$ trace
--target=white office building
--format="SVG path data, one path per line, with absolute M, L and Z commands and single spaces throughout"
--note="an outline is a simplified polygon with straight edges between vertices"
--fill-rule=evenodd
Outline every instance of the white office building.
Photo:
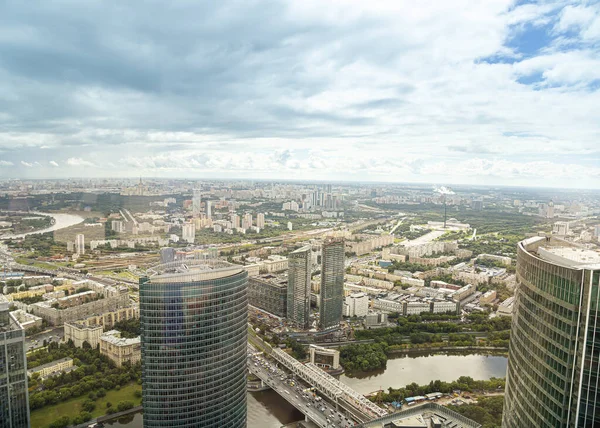
M 195 224 L 193 223 L 184 223 L 182 227 L 182 239 L 187 242 L 190 243 L 194 243 L 195 239 Z
M 366 316 L 368 312 L 369 303 L 369 299 L 367 293 L 356 293 L 346 296 L 344 306 L 344 316 L 353 317 L 353 316 L 362 317 Z
M 75 248 L 77 255 L 81 255 L 85 254 L 85 239 L 84 234 L 78 234 L 76 235 Z

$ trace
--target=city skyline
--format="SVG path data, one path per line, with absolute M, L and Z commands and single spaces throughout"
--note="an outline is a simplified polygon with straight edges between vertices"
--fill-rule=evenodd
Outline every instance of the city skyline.
M 0 116 L 0 178 L 183 176 L 194 178 L 235 177 L 265 179 L 293 177 L 326 180 L 459 183 L 599 188 L 597 136 L 599 132 L 597 42 L 599 38 L 600 6 L 551 3 L 436 4 L 421 8 L 399 2 L 333 3 L 324 14 L 317 2 L 276 3 L 261 1 L 251 4 L 187 5 L 164 9 L 150 5 L 148 14 L 139 14 L 134 4 L 119 8 L 97 4 L 84 9 L 74 3 L 65 9 L 50 5 L 41 8 L 19 3 L 3 6 L 2 23 L 9 36 L 0 43 L 3 112 Z

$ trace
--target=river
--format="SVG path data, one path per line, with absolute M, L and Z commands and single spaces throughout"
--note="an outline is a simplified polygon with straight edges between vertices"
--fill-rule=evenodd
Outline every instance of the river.
M 440 355 L 414 354 L 410 356 L 404 355 L 388 360 L 386 370 L 350 377 L 342 374 L 340 380 L 363 394 L 391 387 L 402 387 L 413 382 L 420 384 L 427 384 L 433 380 L 452 381 L 461 376 L 469 376 L 478 380 L 488 379 L 492 377 L 505 377 L 507 365 L 507 358 L 502 356 L 468 355 Z M 303 419 L 303 415 L 275 392 L 271 390 L 263 392 L 248 393 L 248 428 L 279 428 L 284 424 Z M 143 415 L 139 413 L 108 425 L 112 428 L 142 428 Z
M 53 213 L 35 212 L 31 211 L 26 214 L 49 216 L 54 219 L 54 224 L 48 228 L 42 229 L 35 231 L 22 234 L 14 235 L 8 235 L 0 237 L 0 240 L 9 239 L 22 238 L 28 235 L 50 232 L 69 227 L 83 222 L 84 218 L 77 215 L 61 213 Z

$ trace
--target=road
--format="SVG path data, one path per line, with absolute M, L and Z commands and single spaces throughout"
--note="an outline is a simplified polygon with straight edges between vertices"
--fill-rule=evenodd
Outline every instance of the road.
M 389 234 L 392 235 L 395 231 L 403 222 L 406 217 L 402 217 L 395 226 L 391 229 Z
M 61 325 L 61 327 L 52 328 L 40 333 L 30 337 L 27 337 L 25 341 L 26 347 L 26 351 L 28 351 L 39 348 L 43 346 L 43 341 L 46 340 L 47 342 L 54 341 L 61 341 L 64 336 L 64 329 Z
M 349 419 L 339 411 L 336 410 L 335 405 L 307 390 L 310 386 L 300 380 L 294 379 L 286 372 L 278 368 L 276 364 L 268 360 L 262 355 L 255 353 L 249 353 L 248 362 L 249 371 L 259 377 L 274 390 L 304 414 L 307 415 L 309 420 L 324 428 L 348 428 L 357 424 L 357 422 Z
M 432 241 L 442 236 L 447 231 L 441 230 L 434 230 L 418 238 L 408 241 L 402 243 L 405 247 L 409 247 L 424 244 Z

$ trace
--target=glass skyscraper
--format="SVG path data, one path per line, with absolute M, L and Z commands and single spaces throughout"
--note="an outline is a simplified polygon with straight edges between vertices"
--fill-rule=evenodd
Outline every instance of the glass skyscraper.
M 600 426 L 600 319 L 598 312 L 600 301 L 600 253 L 575 246 L 574 244 L 551 237 L 533 237 L 518 243 L 517 266 L 518 285 L 512 323 L 502 427 L 507 428 L 538 427 L 591 427 Z
M 150 276 L 140 280 L 140 314 L 142 333 L 142 378 L 144 427 L 241 428 L 246 426 L 246 368 L 248 303 L 247 296 L 247 272 L 241 268 L 216 260 L 187 260 L 160 265 L 152 270 Z
M 330 239 L 323 242 L 322 253 L 321 280 L 320 293 L 320 327 L 324 330 L 334 328 L 339 326 L 343 314 L 344 294 L 344 278 L 345 268 L 344 264 L 345 256 L 345 243 L 343 239 Z
M 24 330 L 17 320 L 9 312 L 9 303 L 4 296 L 0 294 L 0 428 L 28 428 L 30 424 L 30 418 L 28 398 L 28 385 L 26 359 L 25 334 Z
M 309 325 L 310 305 L 311 275 L 311 247 L 307 245 L 295 251 L 291 252 L 288 256 L 288 279 L 287 302 L 287 319 L 293 326 L 299 329 L 308 329 Z

